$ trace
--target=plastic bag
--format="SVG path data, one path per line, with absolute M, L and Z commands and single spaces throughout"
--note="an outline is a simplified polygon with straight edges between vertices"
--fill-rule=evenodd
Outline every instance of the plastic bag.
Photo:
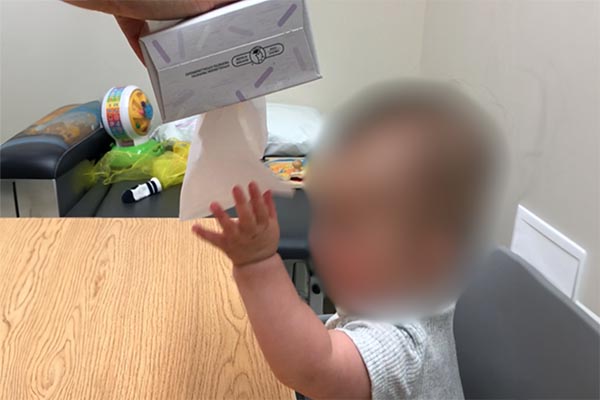
M 189 143 L 178 141 L 157 142 L 153 139 L 141 145 L 130 147 L 115 147 L 104 155 L 98 162 L 90 173 L 95 181 L 100 180 L 104 185 L 125 181 L 141 181 L 148 180 L 154 177 L 158 178 L 164 189 L 182 183 L 187 164 L 187 158 L 189 151 Z
M 158 178 L 162 185 L 163 189 L 183 183 L 184 176 L 186 171 L 190 143 L 178 141 L 171 146 L 172 150 L 169 150 L 160 156 L 155 158 L 152 163 L 151 172 L 152 177 Z

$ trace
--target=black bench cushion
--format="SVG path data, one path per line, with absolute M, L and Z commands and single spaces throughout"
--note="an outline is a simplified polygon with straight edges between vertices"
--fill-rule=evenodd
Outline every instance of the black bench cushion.
M 16 135 L 0 146 L 0 178 L 5 179 L 55 179 L 72 169 L 84 159 L 97 159 L 109 150 L 113 139 L 103 130 L 100 114 L 100 104 L 97 100 L 86 104 L 65 106 L 54 111 Z

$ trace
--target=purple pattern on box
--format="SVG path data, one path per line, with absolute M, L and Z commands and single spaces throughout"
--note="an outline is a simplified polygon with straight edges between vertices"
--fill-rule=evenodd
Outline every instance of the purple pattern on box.
M 235 93 L 238 99 L 242 102 L 246 101 L 246 99 L 242 92 L 239 90 L 238 89 Z
M 279 26 L 277 27 L 281 27 L 285 24 L 298 8 L 296 4 L 292 4 L 279 20 L 277 25 Z
M 261 87 L 263 84 L 268 78 L 272 73 L 274 71 L 273 67 L 269 67 L 264 71 L 255 83 L 254 85 L 257 89 Z
M 171 61 L 170 57 L 168 55 L 160 44 L 157 40 L 153 40 L 152 43 L 158 53 L 161 57 L 166 63 L 170 63 Z

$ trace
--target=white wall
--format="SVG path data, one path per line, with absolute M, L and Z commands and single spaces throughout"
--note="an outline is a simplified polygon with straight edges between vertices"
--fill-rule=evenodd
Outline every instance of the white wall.
M 0 0 L 0 141 L 4 141 L 50 111 L 63 105 L 101 99 L 109 87 L 126 84 L 134 84 L 151 91 L 151 86 L 145 69 L 130 50 L 114 19 L 109 15 L 79 9 L 57 0 Z
M 600 274 L 599 199 L 600 73 L 600 3 L 593 1 L 502 1 L 429 1 L 426 8 L 421 70 L 426 74 L 454 78 L 487 91 L 503 109 L 510 143 L 516 157 L 516 184 L 512 193 L 514 198 L 583 247 L 588 251 L 588 261 L 577 297 L 593 311 L 600 315 Z
M 271 97 L 273 101 L 315 106 L 326 112 L 332 109 L 357 91 L 372 83 L 385 79 L 418 74 L 420 69 L 420 62 L 425 2 L 418 0 L 309 0 L 308 4 L 321 68 L 324 79 L 316 82 L 281 92 Z

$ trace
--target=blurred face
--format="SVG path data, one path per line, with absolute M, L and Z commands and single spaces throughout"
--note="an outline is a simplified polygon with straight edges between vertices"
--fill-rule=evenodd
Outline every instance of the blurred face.
M 419 182 L 423 158 L 418 136 L 412 134 L 418 127 L 396 122 L 372 127 L 370 132 L 314 160 L 308 180 L 308 190 L 313 211 L 310 238 L 311 250 L 326 291 L 336 305 L 350 312 L 363 314 L 405 301 L 427 291 L 447 273 L 448 245 L 445 239 L 421 223 L 420 212 Z M 408 134 L 398 134 L 398 129 L 404 130 Z

